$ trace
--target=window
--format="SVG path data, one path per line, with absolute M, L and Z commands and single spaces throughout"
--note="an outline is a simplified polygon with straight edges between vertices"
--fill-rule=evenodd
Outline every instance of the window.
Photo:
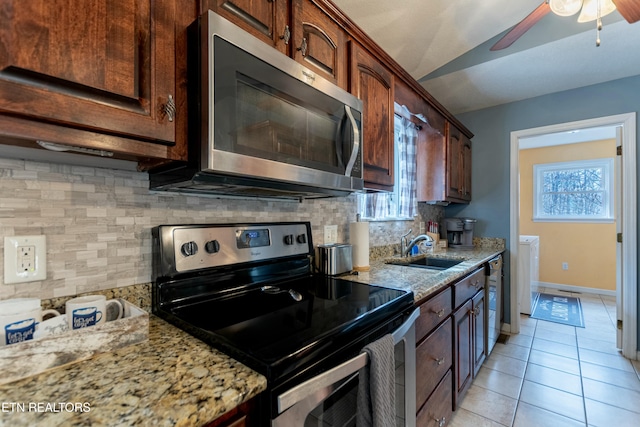
M 534 165 L 533 169 L 534 195 L 534 221 L 612 222 L 614 218 L 614 160 L 610 158 L 578 161 L 553 163 Z
M 357 194 L 357 211 L 363 220 L 412 220 L 417 214 L 416 173 L 416 161 L 417 131 L 411 121 L 395 114 L 394 127 L 394 191 L 387 193 L 382 192 L 376 193 Z

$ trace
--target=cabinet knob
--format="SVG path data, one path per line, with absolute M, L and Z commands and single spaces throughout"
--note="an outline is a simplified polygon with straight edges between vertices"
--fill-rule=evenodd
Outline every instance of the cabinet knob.
M 444 308 L 438 311 L 434 311 L 438 318 L 440 318 L 444 316 L 446 309 Z
M 476 290 L 479 290 L 482 286 L 482 282 L 480 280 L 476 280 L 474 283 L 474 286 Z
M 441 357 L 443 358 L 439 358 L 433 359 L 436 361 L 437 365 L 442 365 L 445 361 L 445 357 Z
M 302 56 L 305 57 L 307 53 L 308 42 L 307 41 L 306 37 L 304 37 L 300 46 L 296 49 L 301 52 Z
M 436 419 L 434 420 L 438 423 L 438 427 L 443 427 L 446 423 L 446 419 L 444 416 L 440 419 Z
M 280 37 L 281 40 L 284 40 L 285 45 L 288 45 L 289 42 L 291 37 L 291 33 L 290 29 L 288 25 L 286 25 L 283 33 Z
M 162 106 L 162 110 L 167 117 L 169 121 L 169 122 L 173 122 L 174 118 L 176 114 L 176 108 L 175 103 L 171 94 L 170 95 L 169 93 L 167 102 Z

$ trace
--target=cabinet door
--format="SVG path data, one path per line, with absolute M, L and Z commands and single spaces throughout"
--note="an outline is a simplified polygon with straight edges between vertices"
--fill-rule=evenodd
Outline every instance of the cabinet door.
M 462 157 L 463 161 L 462 170 L 462 182 L 463 184 L 461 197 L 466 201 L 470 201 L 472 196 L 471 195 L 471 184 L 472 162 L 471 156 L 472 152 L 471 147 L 471 141 L 464 135 L 462 135 Z
M 447 197 L 457 199 L 461 198 L 463 193 L 463 183 L 462 170 L 463 164 L 462 135 L 460 131 L 449 123 L 447 123 L 447 170 L 446 179 Z
M 0 11 L 0 53 L 0 113 L 22 119 L 37 120 L 69 128 L 134 138 L 169 145 L 175 142 L 175 123 L 169 102 L 181 102 L 175 99 L 175 0 L 48 0 L 6 0 Z
M 478 372 L 487 355 L 487 327 L 485 319 L 486 312 L 485 303 L 485 293 L 484 289 L 476 294 L 473 299 L 473 371 L 474 379 Z
M 287 1 L 277 0 L 205 0 L 202 5 L 201 12 L 211 9 L 261 40 L 288 55 L 290 50 L 291 36 L 291 30 L 289 26 L 289 7 Z
M 458 406 L 470 384 L 471 384 L 473 372 L 473 363 L 472 322 L 473 304 L 472 300 L 469 300 L 454 312 L 454 409 Z
M 347 73 L 347 51 L 346 47 L 347 35 L 343 29 L 319 8 L 309 0 L 294 0 L 294 9 L 292 50 L 291 55 L 298 62 L 344 89 L 348 90 Z
M 393 136 L 394 94 L 393 75 L 378 61 L 358 44 L 352 41 L 350 45 L 351 81 L 351 93 L 363 101 L 364 108 L 362 120 L 363 136 L 363 167 L 365 187 L 375 189 L 389 191 L 393 190 L 394 180 L 394 145 Z

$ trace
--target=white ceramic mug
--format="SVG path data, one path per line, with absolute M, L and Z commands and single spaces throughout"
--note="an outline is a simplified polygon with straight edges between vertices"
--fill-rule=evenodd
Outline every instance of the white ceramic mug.
M 107 321 L 106 310 L 117 310 L 117 315 L 114 320 L 122 317 L 124 313 L 124 307 L 119 301 L 114 299 L 108 300 L 102 295 L 88 295 L 71 299 L 66 302 L 66 313 L 69 329 L 74 330 L 103 324 Z
M 16 298 L 7 300 L 0 301 L 0 346 L 13 344 L 33 339 L 35 334 L 37 325 L 42 321 L 43 316 L 50 314 L 57 316 L 61 316 L 58 311 L 50 309 L 42 311 L 39 298 Z

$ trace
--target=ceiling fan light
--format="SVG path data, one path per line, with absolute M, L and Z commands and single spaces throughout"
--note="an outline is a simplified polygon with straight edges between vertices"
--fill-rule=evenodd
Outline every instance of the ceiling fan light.
M 581 8 L 584 0 L 550 0 L 549 4 L 551 11 L 560 16 L 570 16 L 576 14 Z
M 607 15 L 616 10 L 616 7 L 612 0 L 584 0 L 584 5 L 580 14 L 577 21 L 581 23 L 585 22 L 589 22 L 597 19 L 598 15 L 597 10 L 599 1 L 601 10 L 600 17 L 603 17 Z

